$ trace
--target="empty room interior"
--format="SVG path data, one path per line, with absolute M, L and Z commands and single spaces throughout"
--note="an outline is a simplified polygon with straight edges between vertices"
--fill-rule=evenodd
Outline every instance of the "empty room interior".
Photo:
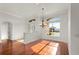
M 79 54 L 79 50 L 78 52 L 79 47 L 77 45 L 79 40 L 75 40 L 79 38 L 78 32 L 74 32 L 79 30 L 77 28 L 76 26 L 78 24 L 78 20 L 74 21 L 74 18 L 79 18 L 77 17 L 79 16 L 75 16 L 75 12 L 79 15 L 77 12 L 79 7 L 73 7 L 78 5 L 79 5 L 79 4 L 60 3 L 0 3 L 0 55 L 66 55 L 75 54 Z M 70 12 L 72 12 L 71 16 L 72 16 L 72 21 L 70 21 L 70 16 Z M 72 23 L 73 26 L 71 26 L 70 27 L 70 23 Z M 77 23 L 74 24 L 76 25 L 73 25 L 74 23 L 75 22 L 77 22 Z M 72 11 L 69 10 L 72 9 Z M 72 31 L 72 36 L 71 34 Z M 73 8 L 70 8 L 71 7 Z M 77 10 L 74 10 L 75 9 Z M 71 30 L 72 29 L 74 30 Z

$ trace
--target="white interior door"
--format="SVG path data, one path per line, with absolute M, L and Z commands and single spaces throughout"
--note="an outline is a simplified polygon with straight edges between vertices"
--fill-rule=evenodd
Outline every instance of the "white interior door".
M 2 41 L 4 39 L 11 39 L 12 35 L 12 24 L 9 22 L 3 22 L 1 26 L 1 37 Z

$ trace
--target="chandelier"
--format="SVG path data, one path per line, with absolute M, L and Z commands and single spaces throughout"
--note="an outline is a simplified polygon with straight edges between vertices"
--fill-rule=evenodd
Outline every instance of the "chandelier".
M 47 24 L 45 20 L 45 19 L 44 15 L 45 17 L 44 12 L 44 8 L 42 8 L 42 13 L 41 22 L 40 26 L 43 28 L 43 27 L 47 26 Z

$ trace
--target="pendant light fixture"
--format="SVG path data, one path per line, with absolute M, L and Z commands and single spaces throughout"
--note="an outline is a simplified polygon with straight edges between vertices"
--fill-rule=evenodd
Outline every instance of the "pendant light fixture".
M 45 21 L 44 9 L 46 8 L 42 8 L 42 12 L 41 21 L 42 22 L 40 26 L 43 28 L 45 27 L 43 26 L 47 26 L 47 25 Z

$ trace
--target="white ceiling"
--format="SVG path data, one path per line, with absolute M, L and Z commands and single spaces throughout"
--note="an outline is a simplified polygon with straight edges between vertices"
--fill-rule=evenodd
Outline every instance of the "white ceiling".
M 3 13 L 7 14 L 21 18 L 25 18 L 38 16 L 41 15 L 41 8 L 44 7 L 45 9 L 45 11 L 43 11 L 47 14 L 46 15 L 54 14 L 59 12 L 63 10 L 67 10 L 69 5 L 70 4 L 64 3 L 45 3 L 41 4 L 31 3 L 0 3 L 0 12 Z

